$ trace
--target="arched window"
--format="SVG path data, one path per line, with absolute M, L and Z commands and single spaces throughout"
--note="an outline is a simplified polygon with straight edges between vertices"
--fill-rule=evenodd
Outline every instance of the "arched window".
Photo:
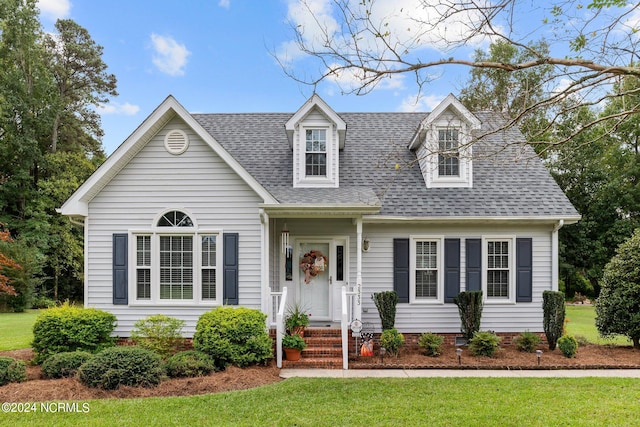
M 187 302 L 215 304 L 220 303 L 220 291 L 217 287 L 221 252 L 218 246 L 219 231 L 201 230 L 187 213 L 177 210 L 171 210 L 161 215 L 150 232 L 134 233 L 136 254 L 135 259 L 135 275 L 132 279 L 136 286 L 135 293 L 137 302 Z

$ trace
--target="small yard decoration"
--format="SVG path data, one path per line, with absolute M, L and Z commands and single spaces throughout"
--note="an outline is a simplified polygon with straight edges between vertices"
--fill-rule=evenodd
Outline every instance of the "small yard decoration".
M 363 342 L 360 348 L 360 356 L 368 357 L 373 356 L 373 332 L 362 332 L 361 335 Z
M 326 270 L 327 266 L 327 258 L 320 251 L 316 250 L 310 250 L 304 254 L 302 258 L 300 263 L 300 267 L 303 271 L 305 275 L 304 283 L 309 284 L 313 278 L 322 273 Z

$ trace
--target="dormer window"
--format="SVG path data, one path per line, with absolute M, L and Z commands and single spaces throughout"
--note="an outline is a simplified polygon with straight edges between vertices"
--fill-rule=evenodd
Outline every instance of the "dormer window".
M 481 128 L 481 122 L 459 102 L 453 95 L 449 95 L 424 119 L 408 147 L 415 152 L 427 188 L 473 188 L 473 171 L 472 150 L 473 132 Z
M 455 128 L 438 129 L 438 144 L 439 148 L 438 159 L 438 175 L 441 176 L 460 177 L 460 163 L 459 140 L 459 129 Z
M 326 129 L 306 129 L 305 174 L 308 177 L 327 177 L 327 148 Z
M 302 188 L 339 188 L 339 152 L 344 148 L 346 131 L 346 122 L 336 113 L 317 95 L 313 95 L 286 123 L 285 127 L 293 154 L 293 187 Z

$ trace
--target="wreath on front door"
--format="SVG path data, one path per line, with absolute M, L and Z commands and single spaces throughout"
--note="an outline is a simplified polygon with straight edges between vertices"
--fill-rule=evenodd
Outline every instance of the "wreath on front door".
M 312 278 L 322 273 L 326 270 L 327 266 L 327 258 L 320 251 L 316 250 L 311 250 L 305 253 L 302 258 L 300 263 L 300 267 L 304 272 L 305 275 L 304 282 L 308 284 L 311 282 Z

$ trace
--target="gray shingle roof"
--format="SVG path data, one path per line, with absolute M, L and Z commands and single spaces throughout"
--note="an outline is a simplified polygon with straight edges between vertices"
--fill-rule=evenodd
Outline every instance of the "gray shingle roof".
M 380 215 L 419 217 L 571 217 L 579 215 L 530 146 L 512 144 L 525 141 L 518 129 L 509 129 L 488 135 L 474 145 L 473 176 L 473 188 L 427 188 L 414 153 L 406 148 L 427 113 L 340 113 L 347 124 L 345 147 L 340 153 L 340 188 L 334 189 L 293 188 L 293 155 L 283 126 L 293 113 L 256 113 L 252 114 L 193 114 L 194 118 L 280 202 L 290 204 L 346 204 L 381 205 Z M 498 123 L 492 114 L 484 112 L 475 114 L 483 123 L 482 133 L 497 127 Z M 398 171 L 395 167 L 396 163 L 403 165 Z

